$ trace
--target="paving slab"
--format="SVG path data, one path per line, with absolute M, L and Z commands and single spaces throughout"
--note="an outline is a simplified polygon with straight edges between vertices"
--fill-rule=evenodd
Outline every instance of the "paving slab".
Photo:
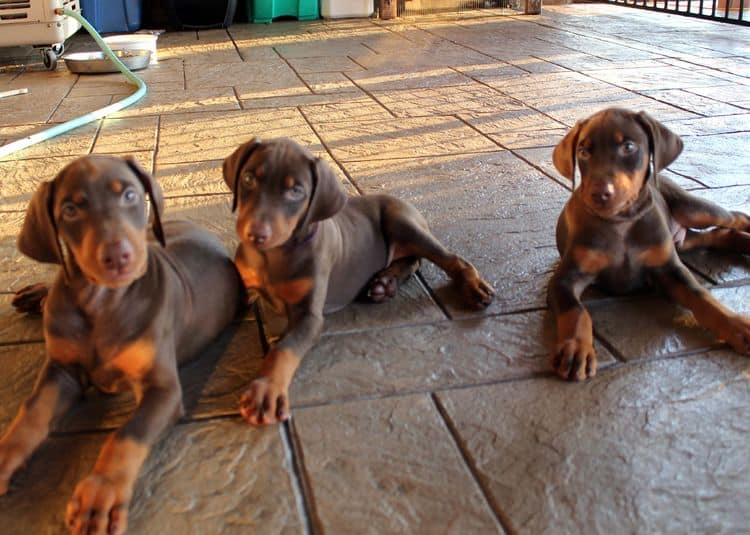
M 697 114 L 709 116 L 743 113 L 744 108 L 698 94 L 701 90 L 694 91 L 692 90 L 675 89 L 639 91 L 644 95 L 664 103 L 687 110 Z
M 554 339 L 554 325 L 543 311 L 524 313 L 367 331 L 349 334 L 326 336 L 317 344 L 303 361 L 295 377 L 290 394 L 293 406 L 315 405 L 346 400 L 390 396 L 398 393 L 421 392 L 503 381 L 550 373 L 549 361 Z M 604 347 L 597 343 L 596 347 L 603 367 L 615 363 L 614 359 Z
M 104 118 L 92 151 L 94 153 L 129 153 L 135 151 L 155 151 L 159 122 L 158 117 L 136 117 L 134 118 L 116 119 Z
M 89 152 L 93 144 L 99 126 L 98 122 L 95 122 L 32 146 L 0 159 L 0 165 L 6 166 L 5 162 L 13 162 L 19 160 L 23 160 L 56 157 L 72 157 L 85 155 Z M 41 131 L 51 126 L 44 124 L 29 124 L 3 129 L 11 140 L 17 140 Z M 22 167 L 28 164 L 14 163 L 8 163 L 15 167 Z
M 97 95 L 74 97 L 67 96 L 61 100 L 60 104 L 49 119 L 49 123 L 62 123 L 95 111 L 112 103 L 112 95 L 101 94 L 103 95 Z
M 207 88 L 193 89 L 165 92 L 161 91 L 148 93 L 136 104 L 110 115 L 114 118 L 156 115 L 179 115 L 189 112 L 208 112 L 229 111 L 239 109 L 240 105 L 232 88 L 219 87 L 217 88 Z
M 415 117 L 431 115 L 457 115 L 493 112 L 497 113 L 523 110 L 523 106 L 516 101 L 487 86 L 477 83 L 476 84 L 406 90 L 372 91 L 372 95 L 397 117 Z
M 261 62 L 226 63 L 206 64 L 189 64 L 185 66 L 185 80 L 187 89 L 192 89 L 239 86 L 252 83 L 259 78 L 267 79 L 272 78 L 295 78 L 294 73 L 282 58 L 278 57 L 274 59 L 265 59 Z
M 679 158 L 670 165 L 670 169 L 677 173 L 693 178 L 711 187 L 720 187 L 750 184 L 750 175 L 744 171 L 750 164 L 750 158 L 744 149 L 750 141 L 750 131 L 746 132 L 684 137 L 683 141 L 685 146 Z M 750 116 L 747 116 L 748 128 L 750 130 Z M 726 166 L 725 162 L 733 162 Z
M 265 139 L 280 137 L 289 137 L 296 140 L 314 152 L 322 150 L 318 140 L 298 110 L 286 108 L 276 110 L 255 110 L 215 113 L 175 114 L 162 117 L 158 147 L 157 164 L 192 162 L 224 159 L 239 145 L 255 136 Z
M 324 123 L 316 124 L 317 131 L 333 156 L 340 161 L 379 160 L 408 157 L 431 156 L 491 151 L 497 148 L 495 144 L 459 120 L 452 117 L 421 117 L 413 118 L 394 119 L 386 121 L 361 121 L 349 123 Z
M 379 102 L 369 96 L 352 95 L 349 99 L 340 99 L 331 103 L 315 103 L 299 106 L 303 114 L 313 125 L 329 122 L 343 122 L 343 123 L 364 121 L 387 120 L 393 118 L 392 114 Z
M 39 342 L 43 340 L 42 323 L 42 318 L 41 314 L 21 314 L 15 311 L 11 304 L 13 294 L 9 293 L 0 294 L 0 345 L 4 344 L 24 342 Z
M 748 498 L 747 435 L 750 429 L 743 415 L 750 400 L 747 358 L 723 352 L 713 352 L 707 355 L 651 362 L 604 371 L 586 384 L 570 384 L 553 377 L 437 394 L 457 431 L 462 445 L 482 480 L 514 529 L 525 532 L 552 533 L 581 531 L 742 532 L 750 522 L 750 511 L 738 505 Z
M 319 73 L 299 73 L 300 77 L 309 88 L 316 94 L 343 93 L 351 93 L 360 96 L 365 95 L 343 72 L 321 72 Z
M 700 352 L 721 346 L 722 342 L 706 329 L 698 325 L 690 312 L 676 304 L 666 296 L 641 296 L 623 300 L 611 300 L 588 304 L 595 332 L 617 351 L 620 357 L 627 361 L 665 357 Z M 746 303 L 750 295 L 750 286 L 742 286 L 727 288 L 714 288 L 710 290 L 714 297 L 734 312 L 750 315 L 750 306 Z
M 137 483 L 130 511 L 128 534 L 209 532 L 214 533 L 299 533 L 302 528 L 289 472 L 290 468 L 278 428 L 255 429 L 238 421 L 215 421 L 186 424 L 171 429 L 152 451 Z M 23 472 L 14 481 L 13 492 L 0 500 L 0 525 L 5 533 L 65 533 L 64 520 L 65 507 L 78 481 L 88 474 L 105 439 L 105 434 L 81 434 L 72 436 L 52 438 L 43 445 Z
M 398 533 L 418 527 L 421 532 L 470 533 L 501 533 L 502 529 L 464 463 L 429 396 L 423 395 L 299 410 L 294 417 L 294 427 L 299 436 L 308 476 L 314 488 L 313 496 L 321 526 L 327 533 Z M 342 490 L 347 496 L 342 501 Z
M 488 113 L 479 113 L 463 114 L 459 116 L 481 132 L 487 134 L 492 139 L 506 148 L 517 149 L 544 146 L 554 146 L 568 132 L 568 127 L 560 122 L 544 114 L 526 107 L 516 109 L 498 110 Z
M 44 180 L 52 180 L 54 176 L 76 157 L 83 156 L 89 152 L 87 148 L 84 152 L 77 154 L 59 155 L 14 161 L 0 161 L 0 175 L 3 179 L 0 183 L 0 196 L 3 200 L 3 211 L 25 211 L 29 200 L 40 182 Z M 153 153 L 149 151 L 129 152 L 145 169 L 150 170 L 152 166 Z M 3 232 L 15 236 L 21 227 L 16 228 L 8 227 Z M 43 143 L 32 148 L 41 149 Z M 93 143 L 93 132 L 88 144 Z M 119 157 L 123 154 L 112 154 Z M 90 126 L 95 129 L 95 125 Z

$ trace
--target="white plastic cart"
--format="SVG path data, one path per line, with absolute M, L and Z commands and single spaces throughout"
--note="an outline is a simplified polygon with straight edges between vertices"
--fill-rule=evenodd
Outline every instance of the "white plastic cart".
M 80 5 L 79 0 L 0 0 L 0 47 L 19 46 L 26 46 L 30 45 L 41 49 L 42 56 L 45 66 L 51 70 L 55 70 L 58 57 L 64 52 L 64 42 L 82 26 L 71 17 L 54 14 L 57 8 L 67 8 L 73 11 L 80 12 Z

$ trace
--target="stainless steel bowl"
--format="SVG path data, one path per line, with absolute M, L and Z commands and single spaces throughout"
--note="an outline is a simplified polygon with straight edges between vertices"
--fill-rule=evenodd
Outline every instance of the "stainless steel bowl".
M 84 74 L 120 72 L 115 63 L 105 56 L 104 52 L 99 51 L 97 52 L 86 52 L 66 54 L 63 58 L 68 69 L 72 73 Z M 145 68 L 149 65 L 151 54 L 150 50 L 114 50 L 115 55 L 132 71 L 139 70 Z

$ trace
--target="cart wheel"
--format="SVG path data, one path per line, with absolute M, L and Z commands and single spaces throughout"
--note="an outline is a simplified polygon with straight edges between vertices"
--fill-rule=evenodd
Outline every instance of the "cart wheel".
M 55 70 L 57 65 L 57 59 L 58 59 L 57 55 L 53 49 L 49 48 L 50 49 L 42 49 L 42 55 L 43 61 L 46 68 L 51 71 Z
M 65 49 L 65 44 L 63 43 L 58 43 L 51 46 L 52 52 L 53 50 L 58 57 L 62 55 L 64 53 Z

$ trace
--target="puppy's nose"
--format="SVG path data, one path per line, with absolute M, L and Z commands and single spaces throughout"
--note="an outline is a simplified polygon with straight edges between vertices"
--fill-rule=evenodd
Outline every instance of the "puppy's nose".
M 614 194 L 614 186 L 611 184 L 607 184 L 602 187 L 595 189 L 591 194 L 592 200 L 597 204 L 603 205 L 610 201 Z
M 108 270 L 121 270 L 129 266 L 133 257 L 133 248 L 131 244 L 128 240 L 119 240 L 107 243 L 102 247 L 100 259 L 104 268 Z
M 270 226 L 266 223 L 259 222 L 255 222 L 250 226 L 249 239 L 255 243 L 261 245 L 268 241 L 271 236 L 271 231 Z

